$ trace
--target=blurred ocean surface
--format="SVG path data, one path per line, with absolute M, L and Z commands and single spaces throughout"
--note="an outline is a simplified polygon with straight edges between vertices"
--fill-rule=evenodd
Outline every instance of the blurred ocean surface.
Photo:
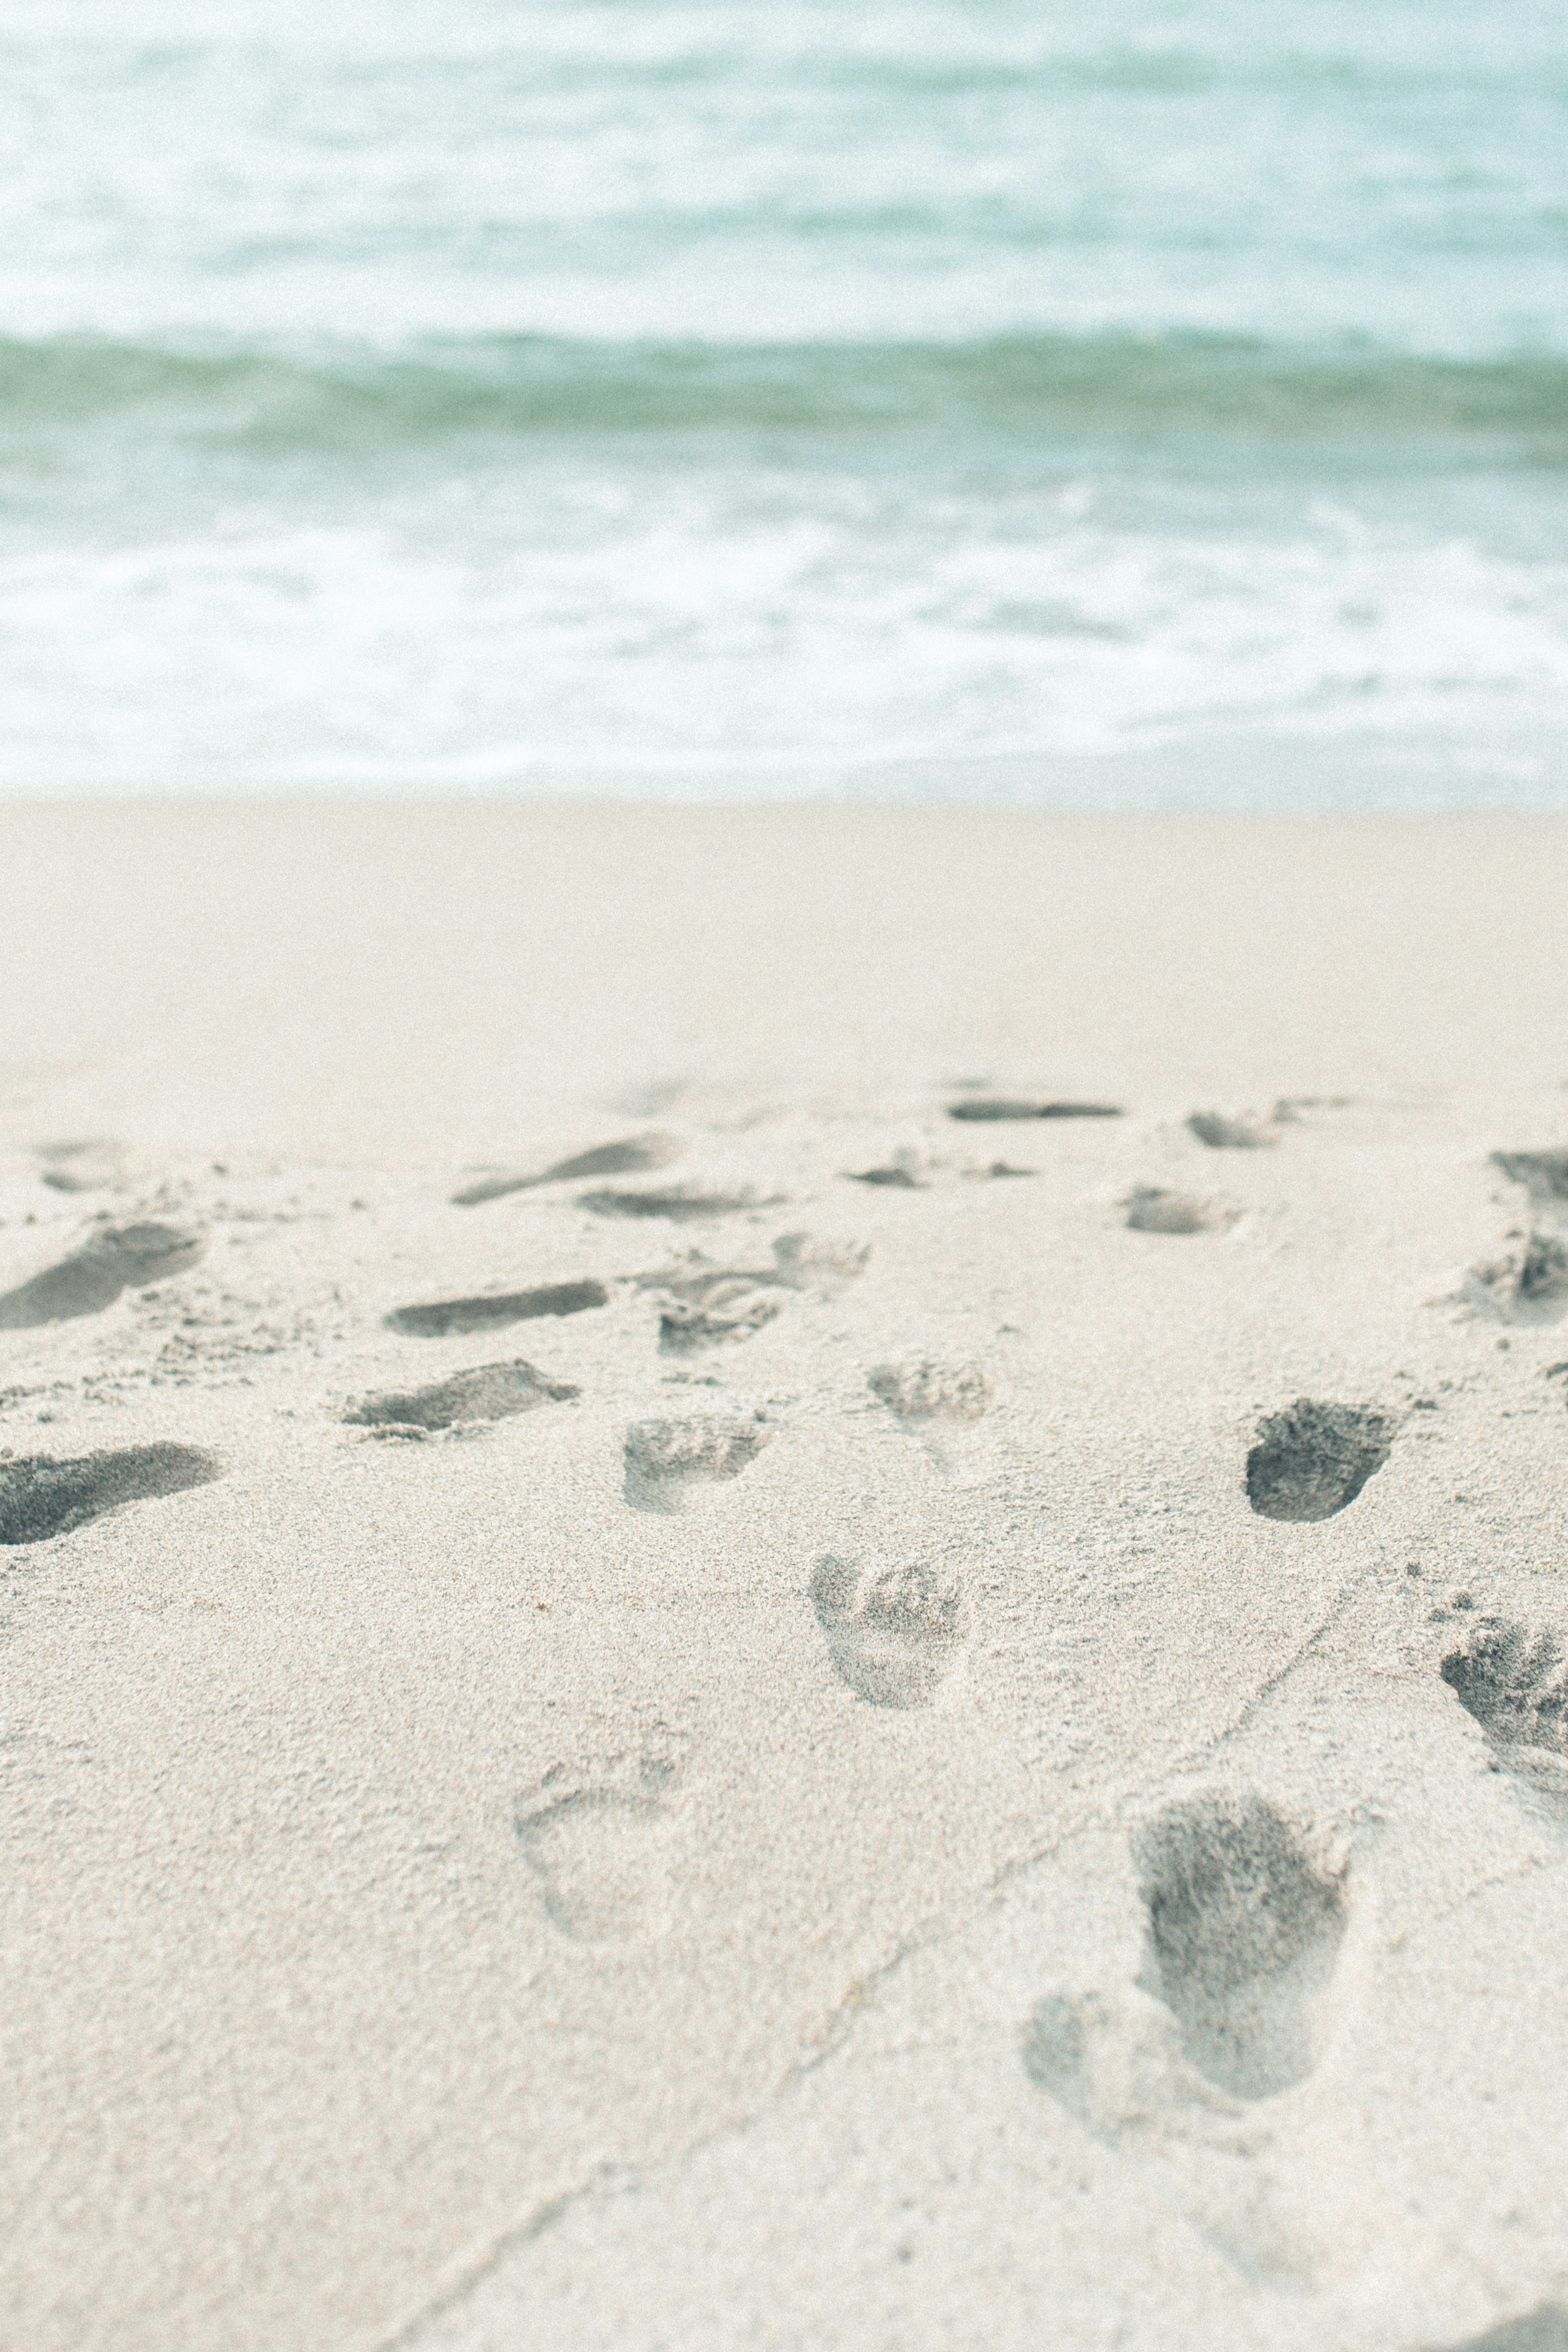
M 0 787 L 11 790 L 622 790 L 673 794 L 967 788 L 1041 797 L 1063 755 L 1089 801 L 1104 755 L 1249 746 L 1244 798 L 1353 740 L 1437 742 L 1454 754 L 1390 790 L 1436 799 L 1568 798 L 1558 746 L 1568 740 L 1568 46 L 1556 0 L 935 0 L 920 5 L 476 0 L 10 0 L 0 32 Z

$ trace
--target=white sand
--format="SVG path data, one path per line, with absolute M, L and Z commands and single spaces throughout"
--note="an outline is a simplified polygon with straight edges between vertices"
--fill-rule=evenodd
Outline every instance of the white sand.
M 3 2342 L 120 2352 L 853 2347 L 853 2352 L 1379 2352 L 1567 2344 L 1568 2119 L 1568 1774 L 1563 1664 L 1510 1629 L 1567 1639 L 1568 1281 L 1553 1273 L 1568 1199 L 1531 1198 L 1489 1155 L 1568 1147 L 1568 820 L 1097 820 L 911 813 L 115 807 L 0 811 L 8 944 L 0 1066 L 0 1509 L 47 1511 L 18 1462 L 184 1446 L 223 1472 L 5 1549 Z M 1343 1510 L 1297 1522 L 1251 1508 L 1246 1472 L 1259 1422 L 1303 1398 L 1380 1413 L 1387 1457 Z M 521 1357 L 540 1375 L 531 1409 L 426 1438 L 383 1436 L 344 1411 Z M 606 1306 L 428 1337 L 384 1325 L 394 1308 L 591 1280 Z M 451 1203 L 488 1166 L 524 1171 L 656 1131 L 668 1164 Z M 103 1289 L 104 1229 L 176 1227 L 169 1277 L 47 1322 L 29 1306 Z M 1122 1118 L 974 1124 L 946 1114 L 977 1094 L 1119 1103 Z M 591 1192 L 751 1196 L 758 1205 L 678 1223 L 582 1206 Z M 1139 1188 L 1196 1201 L 1195 1232 L 1129 1229 Z M 1207 1148 L 1185 1124 L 1193 1111 L 1258 1122 L 1262 1149 Z M 202 1466 L 163 1451 L 117 1475 L 165 1490 Z

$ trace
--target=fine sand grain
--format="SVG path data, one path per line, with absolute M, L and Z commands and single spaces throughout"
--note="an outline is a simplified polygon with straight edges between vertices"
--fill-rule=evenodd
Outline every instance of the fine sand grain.
M 0 1016 L 0 1577 L 5 2022 L 0 2341 L 31 2352 L 1564 2352 L 1568 2321 L 1568 820 L 1090 820 L 875 811 L 109 805 L 0 809 L 9 958 Z

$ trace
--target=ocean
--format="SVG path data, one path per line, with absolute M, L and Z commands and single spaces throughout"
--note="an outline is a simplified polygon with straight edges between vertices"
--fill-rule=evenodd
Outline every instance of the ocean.
M 405 0 L 11 1 L 0 36 L 0 121 L 8 226 L 0 257 L 0 791 L 619 793 L 678 798 L 849 793 L 1109 804 L 1162 791 L 1193 805 L 1568 802 L 1568 51 L 1559 6 L 1456 0 L 1107 0 L 1094 8 L 987 0 L 902 6 Z

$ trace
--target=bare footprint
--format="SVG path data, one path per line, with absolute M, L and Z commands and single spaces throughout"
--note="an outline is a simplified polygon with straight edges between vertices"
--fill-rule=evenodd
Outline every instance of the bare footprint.
M 982 1369 L 975 1364 L 944 1365 L 926 1358 L 904 1364 L 877 1366 L 867 1377 L 873 1393 L 903 1423 L 916 1424 L 939 1423 L 962 1423 L 977 1422 L 986 1412 L 993 1399 L 992 1384 Z
M 1522 1237 L 1520 1248 L 1496 1260 L 1480 1263 L 1470 1269 L 1458 1297 L 1467 1304 L 1482 1307 L 1507 1321 L 1549 1323 L 1558 1320 L 1568 1308 L 1568 1246 L 1554 1234 L 1533 1232 Z
M 737 1343 L 751 1338 L 781 1312 L 781 1301 L 758 1288 L 756 1278 L 743 1274 L 727 1275 L 716 1272 L 713 1276 L 687 1277 L 683 1286 L 691 1296 L 680 1297 L 672 1289 L 660 1304 L 659 1345 L 662 1353 L 685 1356 L 716 1345 Z
M 665 1218 L 680 1223 L 716 1218 L 777 1203 L 777 1200 L 765 1202 L 749 1191 L 737 1194 L 704 1194 L 678 1188 L 666 1191 L 626 1192 L 607 1189 L 582 1194 L 579 1204 L 596 1214 L 636 1218 Z
M 471 1424 L 490 1423 L 521 1413 L 548 1402 L 570 1400 L 581 1393 L 575 1384 L 551 1381 L 522 1359 L 471 1368 L 444 1381 L 408 1392 L 382 1392 L 367 1396 L 341 1414 L 346 1423 L 370 1428 L 382 1435 L 420 1438 Z
M 977 1096 L 948 1106 L 948 1117 L 960 1122 L 1008 1122 L 1027 1120 L 1111 1118 L 1123 1116 L 1120 1106 L 1072 1101 L 1047 1101 Z
M 1246 1479 L 1249 1504 L 1257 1514 L 1279 1520 L 1318 1521 L 1334 1515 L 1350 1505 L 1387 1459 L 1397 1425 L 1393 1416 L 1374 1408 L 1302 1399 L 1259 1423 L 1258 1440 L 1247 1458 Z
M 1510 1180 L 1526 1185 L 1532 1200 L 1541 1204 L 1568 1204 L 1568 1150 L 1539 1151 L 1494 1151 L 1490 1158 Z
M 820 1560 L 810 1587 L 810 1596 L 839 1677 L 860 1696 L 874 1706 L 904 1709 L 929 1706 L 958 1658 L 968 1633 L 968 1612 L 958 1579 L 920 1559 L 887 1568 L 869 1578 L 857 1568 L 830 1556 Z
M 660 1292 L 660 1344 L 661 1351 L 684 1356 L 711 1346 L 747 1339 L 782 1311 L 779 1291 L 813 1291 L 830 1297 L 862 1272 L 869 1255 L 868 1246 L 816 1242 L 807 1234 L 791 1234 L 774 1241 L 772 1266 L 758 1268 L 717 1267 L 695 1251 L 676 1268 L 638 1277 L 638 1286 Z
M 1568 1815 L 1568 1650 L 1556 1628 L 1530 1628 L 1516 1621 L 1490 1613 L 1475 1617 L 1461 1643 L 1443 1657 L 1439 1670 L 1445 1682 L 1486 1734 L 1500 1762 L 1558 1815 Z
M 140 1501 L 172 1495 L 219 1479 L 225 1467 L 218 1457 L 203 1449 L 169 1443 L 159 1444 L 63 1461 L 47 1456 L 0 1459 L 0 1545 L 28 1545 L 66 1534 L 93 1519 Z
M 543 1171 L 526 1173 L 498 1171 L 481 1178 L 452 1197 L 454 1205 L 477 1205 L 521 1190 L 586 1177 L 626 1174 L 666 1166 L 680 1156 L 682 1147 L 670 1136 L 654 1133 L 591 1149 L 553 1164 Z
M 1447 2347 L 1432 2347 L 1432 2352 L 1568 2352 L 1568 2311 L 1559 2305 L 1542 2304 L 1524 2315 L 1502 2322 L 1484 2333 Z
M 1142 1830 L 1133 1847 L 1148 1920 L 1148 1954 L 1141 1981 L 1176 2017 L 1186 2057 L 1206 2079 L 1231 2095 L 1251 2101 L 1271 2096 L 1304 2078 L 1315 2063 L 1315 2003 L 1333 1974 L 1347 1918 L 1342 1881 L 1318 1866 L 1294 1829 L 1268 1800 L 1251 1791 L 1201 1796 L 1169 1805 Z
M 1202 1143 L 1212 1149 L 1262 1149 L 1275 1147 L 1280 1139 L 1271 1123 L 1250 1114 L 1234 1116 L 1210 1111 L 1192 1113 L 1186 1123 L 1189 1129 Z
M 624 1496 L 632 1508 L 672 1514 L 688 1508 L 740 1475 L 756 1458 L 773 1434 L 758 1417 L 746 1419 L 700 1418 L 645 1421 L 629 1426 L 624 1440 Z
M 607 1305 L 610 1294 L 603 1284 L 591 1279 L 548 1286 L 517 1293 L 489 1295 L 395 1308 L 383 1318 L 386 1327 L 409 1336 L 438 1337 L 502 1327 L 522 1320 L 550 1317 L 563 1317 Z
M 42 1181 L 52 1189 L 69 1193 L 117 1188 L 124 1180 L 131 1157 L 129 1146 L 114 1139 L 93 1139 L 56 1143 L 37 1147 L 36 1157 L 44 1163 L 41 1172 Z
M 1242 1213 L 1239 1207 L 1215 1200 L 1155 1188 L 1138 1187 L 1124 1200 L 1127 1226 L 1134 1231 L 1176 1235 L 1226 1233 L 1233 1227 Z
M 98 1230 L 71 1255 L 0 1297 L 0 1328 L 28 1328 L 104 1311 L 126 1290 L 148 1288 L 188 1270 L 204 1255 L 205 1237 L 193 1229 L 158 1223 L 137 1223 Z
M 656 1735 L 636 1748 L 592 1759 L 580 1769 L 557 1764 L 520 1801 L 514 1823 L 525 1860 L 540 1883 L 547 1913 L 559 1930 L 576 1942 L 591 1945 L 650 1941 L 668 1932 L 675 1908 L 669 1839 L 674 1818 L 670 1800 L 680 1780 L 685 1742 L 678 1735 Z

